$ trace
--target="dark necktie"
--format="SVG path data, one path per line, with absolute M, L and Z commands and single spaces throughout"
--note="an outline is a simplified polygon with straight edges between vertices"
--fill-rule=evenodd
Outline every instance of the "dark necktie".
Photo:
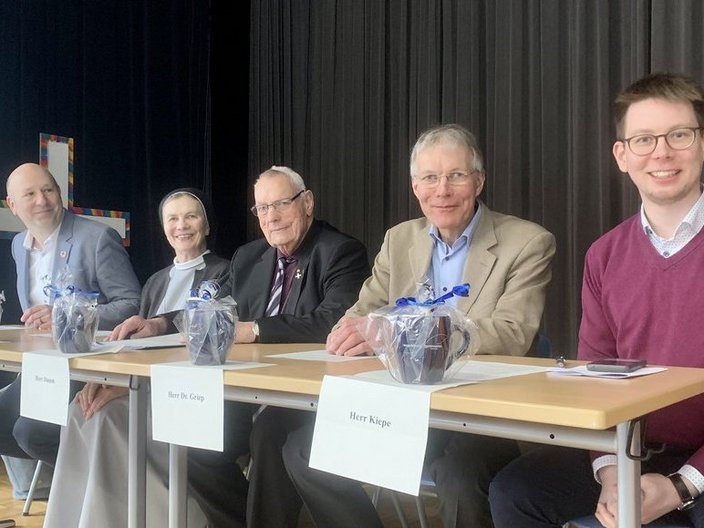
M 267 318 L 278 314 L 280 310 L 281 299 L 283 291 L 283 287 L 285 276 L 285 269 L 288 263 L 286 257 L 281 257 L 277 259 L 277 272 L 272 286 L 270 298 L 265 314 Z

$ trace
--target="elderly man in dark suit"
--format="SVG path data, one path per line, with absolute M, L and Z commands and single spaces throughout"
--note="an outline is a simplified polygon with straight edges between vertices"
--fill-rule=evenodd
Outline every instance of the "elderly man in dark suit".
M 68 268 L 72 284 L 85 291 L 99 292 L 98 302 L 99 324 L 101 329 L 110 329 L 139 311 L 140 286 L 118 233 L 106 225 L 74 215 L 63 207 L 59 186 L 48 170 L 34 163 L 25 163 L 14 170 L 7 178 L 7 202 L 14 215 L 19 217 L 27 229 L 14 237 L 12 244 L 12 253 L 17 268 L 17 292 L 23 312 L 20 320 L 27 326 L 47 331 L 51 326 L 51 302 L 44 292 L 44 286 L 56 283 L 61 273 Z M 20 378 L 16 379 L 0 396 L 0 454 L 23 458 L 38 458 L 54 466 L 59 442 L 59 426 L 19 416 Z
M 223 293 L 231 293 L 237 302 L 240 320 L 249 322 L 238 323 L 237 342 L 324 342 L 327 334 L 342 313 L 354 303 L 362 283 L 370 274 L 366 250 L 360 242 L 340 232 L 326 222 L 313 219 L 314 196 L 297 173 L 285 167 L 273 167 L 260 175 L 254 187 L 255 203 L 251 211 L 257 216 L 265 238 L 243 246 L 236 251 L 230 269 L 230 280 Z M 280 281 L 280 293 L 276 291 Z

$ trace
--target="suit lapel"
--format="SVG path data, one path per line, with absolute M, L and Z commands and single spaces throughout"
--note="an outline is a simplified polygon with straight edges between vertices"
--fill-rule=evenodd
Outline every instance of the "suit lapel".
M 306 252 L 305 254 L 298 256 L 294 273 L 287 299 L 282 311 L 283 313 L 290 314 L 295 314 L 296 307 L 301 294 L 302 288 L 310 260 L 310 253 Z
M 21 307 L 24 309 L 29 307 L 29 276 L 30 272 L 29 267 L 29 251 L 21 244 L 17 252 L 18 261 L 16 265 L 20 279 L 20 291 L 18 291 L 18 295 Z
M 66 268 L 71 252 L 75 217 L 69 212 L 65 210 L 64 215 L 59 233 L 57 237 L 52 274 L 52 283 L 56 284 L 59 274 Z
M 430 225 L 426 222 L 421 230 L 414 239 L 408 251 L 409 260 L 411 265 L 412 277 L 402 279 L 405 283 L 421 283 L 429 280 L 428 271 L 432 257 L 433 243 L 431 236 L 429 234 Z M 409 295 L 416 295 L 417 291 L 413 291 Z
M 269 247 L 262 255 L 258 264 L 252 272 L 249 287 L 253 290 L 254 294 L 250 297 L 250 314 L 262 314 L 258 317 L 264 316 L 269 299 L 277 253 L 275 248 Z
M 457 308 L 468 313 L 480 294 L 492 270 L 497 257 L 488 250 L 497 244 L 497 242 L 490 210 L 484 206 L 479 225 L 473 237 L 463 275 L 463 280 L 470 284 L 469 296 L 465 298 L 461 297 L 457 298 Z

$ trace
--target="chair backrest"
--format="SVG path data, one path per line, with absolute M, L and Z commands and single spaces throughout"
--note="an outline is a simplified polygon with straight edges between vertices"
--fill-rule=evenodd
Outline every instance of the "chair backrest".
M 552 345 L 548 337 L 540 332 L 537 336 L 528 354 L 531 357 L 548 358 L 552 357 Z

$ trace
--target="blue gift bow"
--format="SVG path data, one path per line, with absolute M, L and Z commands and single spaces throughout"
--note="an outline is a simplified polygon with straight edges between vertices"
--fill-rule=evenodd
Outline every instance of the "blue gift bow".
M 415 297 L 404 297 L 397 299 L 395 303 L 397 307 L 412 306 L 431 306 L 437 304 L 441 304 L 445 302 L 445 300 L 449 299 L 454 296 L 458 296 L 467 297 L 469 293 L 470 287 L 469 283 L 464 283 L 453 287 L 451 291 L 435 299 L 431 299 L 424 301 L 417 301 Z
M 56 299 L 65 295 L 73 294 L 86 296 L 87 297 L 98 296 L 100 292 L 94 291 L 84 291 L 77 287 L 72 285 L 67 286 L 64 288 L 59 288 L 53 285 L 46 285 L 43 289 L 44 294 L 51 299 Z
M 202 282 L 198 288 L 194 288 L 190 290 L 190 300 L 195 300 L 206 301 L 214 299 L 218 294 L 220 290 L 218 283 L 212 280 L 207 280 Z

